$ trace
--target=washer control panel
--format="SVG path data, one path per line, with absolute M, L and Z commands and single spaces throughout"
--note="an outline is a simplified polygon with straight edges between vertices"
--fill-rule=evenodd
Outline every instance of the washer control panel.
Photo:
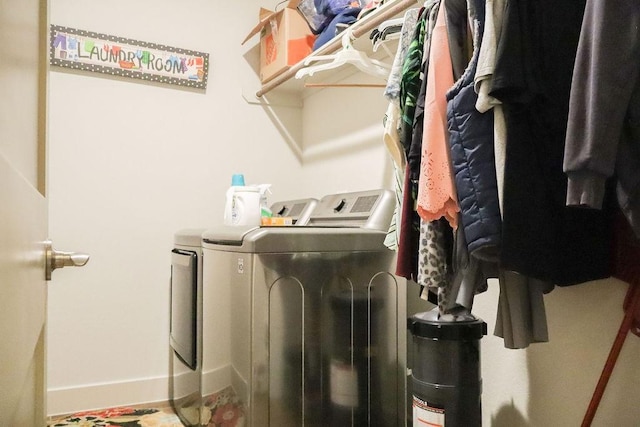
M 395 206 L 395 199 L 392 192 L 385 190 L 372 190 L 368 191 L 335 194 L 324 196 L 318 203 L 312 213 L 307 226 L 352 227 L 360 227 L 387 231 Z
M 281 217 L 291 217 L 294 225 L 303 226 L 308 224 L 310 216 L 319 201 L 313 198 L 304 199 L 276 202 L 270 207 L 274 216 Z

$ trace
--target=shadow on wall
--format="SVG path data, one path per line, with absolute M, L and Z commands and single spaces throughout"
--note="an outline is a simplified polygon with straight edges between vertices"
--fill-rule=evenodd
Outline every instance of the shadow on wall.
M 290 88 L 283 87 L 278 90 L 271 91 L 259 98 L 255 95 L 262 86 L 259 76 L 260 46 L 259 43 L 251 47 L 247 48 L 242 57 L 246 63 L 242 63 L 239 68 L 240 72 L 240 82 L 243 98 L 246 103 L 261 108 L 267 116 L 283 139 L 301 163 L 303 147 L 302 134 L 302 114 L 301 109 L 303 105 L 301 96 Z
M 493 427 L 530 427 L 532 426 L 517 409 L 512 401 L 510 405 L 505 405 L 500 408 L 497 412 L 495 416 L 492 416 L 491 425 Z
M 526 350 L 529 375 L 529 399 L 527 413 L 531 425 L 579 425 L 583 419 L 613 341 L 617 333 L 623 314 L 622 303 L 628 284 L 614 279 L 590 282 L 565 288 L 557 288 L 545 297 L 550 343 L 533 344 Z M 630 357 L 625 359 L 622 353 L 605 393 L 605 399 L 601 402 L 595 421 L 609 420 L 614 425 L 637 425 L 640 410 L 628 397 L 640 392 L 637 358 Z M 633 354 L 634 343 L 626 343 Z M 617 376 L 615 371 L 626 374 Z M 508 424 L 514 426 L 521 424 Z

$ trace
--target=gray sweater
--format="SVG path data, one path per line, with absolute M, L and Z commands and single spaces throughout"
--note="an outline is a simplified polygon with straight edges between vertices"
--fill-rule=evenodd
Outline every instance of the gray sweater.
M 568 177 L 567 205 L 577 205 L 601 209 L 605 191 L 605 182 L 609 177 L 616 176 L 616 191 L 620 207 L 634 230 L 636 236 L 640 237 L 640 0 L 621 0 L 617 1 L 587 0 L 585 12 L 573 75 L 564 159 L 564 169 Z

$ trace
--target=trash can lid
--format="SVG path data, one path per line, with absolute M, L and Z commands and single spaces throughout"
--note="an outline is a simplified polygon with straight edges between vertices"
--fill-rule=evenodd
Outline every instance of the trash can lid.
M 457 340 L 461 341 L 470 340 L 476 340 L 480 339 L 487 334 L 487 326 L 485 322 L 474 316 L 470 319 L 459 321 L 443 321 L 439 319 L 437 307 L 434 310 L 418 313 L 408 319 L 407 326 L 412 335 L 424 338 L 442 340 Z

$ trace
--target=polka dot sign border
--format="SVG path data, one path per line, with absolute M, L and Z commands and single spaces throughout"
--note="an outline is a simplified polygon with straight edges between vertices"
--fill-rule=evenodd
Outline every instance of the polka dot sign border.
M 55 25 L 50 25 L 50 65 L 71 69 L 100 73 L 118 77 L 129 78 L 200 89 L 206 89 L 209 64 L 209 54 L 205 53 L 158 44 Z

